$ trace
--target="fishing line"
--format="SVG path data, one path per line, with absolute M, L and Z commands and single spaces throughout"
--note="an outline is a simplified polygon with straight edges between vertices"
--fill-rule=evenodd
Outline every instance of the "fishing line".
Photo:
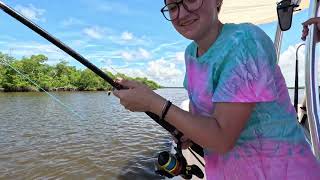
M 119 74 L 122 74 L 116 70 L 112 67 L 110 66 L 111 69 L 115 72 Z
M 9 67 L 19 74 L 22 78 L 26 79 L 38 88 L 44 92 L 55 101 L 59 104 L 66 108 L 67 111 L 70 112 L 82 120 L 86 120 L 84 118 L 69 106 L 64 103 L 56 97 L 50 93 L 48 92 L 39 85 L 34 81 L 26 75 L 21 72 L 15 68 L 7 61 L 5 55 L 4 58 L 0 58 L 1 63 Z
M 85 66 L 103 79 L 116 89 L 120 90 L 121 89 L 125 89 L 123 86 L 116 82 L 104 72 L 81 55 L 71 48 L 56 38 L 51 35 L 43 29 L 29 20 L 1 1 L 0 2 L 0 9 L 35 32 L 47 40 L 66 53 Z M 150 112 L 145 112 L 146 114 L 165 129 L 171 133 L 173 133 L 176 129 L 176 128 L 166 121 L 163 121 L 157 114 Z M 195 143 L 191 146 L 192 151 L 193 150 L 198 154 L 203 157 L 204 155 L 203 148 L 199 145 Z M 182 138 L 182 133 L 178 131 L 178 134 L 173 135 L 178 139 Z

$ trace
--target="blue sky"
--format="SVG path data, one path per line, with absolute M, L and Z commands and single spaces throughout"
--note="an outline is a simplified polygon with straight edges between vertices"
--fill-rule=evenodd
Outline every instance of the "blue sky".
M 163 18 L 160 9 L 163 5 L 163 0 L 154 0 L 150 1 L 142 0 L 70 0 L 66 1 L 32 0 L 5 0 L 3 1 L 26 16 L 37 24 L 84 56 L 97 66 L 115 72 L 115 71 L 124 73 L 130 76 L 145 76 L 156 81 L 165 86 L 182 86 L 182 81 L 184 74 L 184 62 L 183 58 L 184 50 L 190 41 L 185 39 L 176 33 L 170 23 Z M 11 55 L 18 58 L 35 54 L 45 54 L 49 59 L 48 64 L 56 64 L 61 59 L 67 60 L 69 64 L 80 68 L 84 68 L 81 64 L 64 53 L 30 30 L 1 11 L 0 14 L 0 51 Z M 308 11 L 304 10 L 295 16 L 292 29 L 285 33 L 283 45 L 280 65 L 282 65 L 285 76 L 289 81 L 294 68 L 294 59 L 292 59 L 294 53 L 294 49 L 300 42 L 301 23 L 307 18 Z M 276 26 L 275 22 L 259 26 L 273 39 Z M 290 86 L 291 82 L 287 82 Z

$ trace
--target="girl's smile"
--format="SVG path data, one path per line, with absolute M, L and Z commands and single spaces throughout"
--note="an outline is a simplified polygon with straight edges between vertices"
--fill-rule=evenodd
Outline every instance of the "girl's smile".
M 198 20 L 196 19 L 191 19 L 189 20 L 181 21 L 179 24 L 179 26 L 187 26 L 192 24 L 196 21 Z

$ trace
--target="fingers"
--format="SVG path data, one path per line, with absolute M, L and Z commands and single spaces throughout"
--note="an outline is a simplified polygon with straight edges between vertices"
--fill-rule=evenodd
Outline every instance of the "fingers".
M 181 138 L 181 142 L 185 142 L 189 140 L 190 139 L 185 136 L 182 136 Z
M 320 23 L 320 17 L 313 17 L 315 18 L 311 18 L 306 21 L 303 23 L 301 24 L 304 26 L 308 26 L 312 24 L 315 24 Z
M 181 148 L 184 149 L 186 149 L 190 147 L 193 143 L 188 137 L 184 136 L 183 135 L 180 139 L 181 144 Z M 176 144 L 178 143 L 178 142 L 177 138 L 173 135 L 173 139 Z
M 183 149 L 187 149 L 188 148 L 193 144 L 191 140 L 189 140 L 183 143 L 182 144 L 181 148 Z
M 178 139 L 173 136 L 173 139 L 176 144 L 178 143 Z
M 120 103 L 121 105 L 126 106 L 126 102 L 125 104 L 124 101 L 122 99 L 126 96 L 124 95 L 128 92 L 125 92 L 128 90 L 115 90 L 114 89 L 113 94 L 120 99 Z
M 113 94 L 120 99 L 120 104 L 126 109 L 132 112 L 135 112 L 136 110 L 134 106 L 130 106 L 129 102 L 127 100 L 126 102 L 126 97 L 127 97 L 129 93 L 130 95 L 130 89 L 126 89 L 122 90 L 115 90 L 114 89 Z
M 119 90 L 115 89 L 113 90 L 113 94 L 117 97 L 121 99 L 126 96 L 127 92 L 128 94 L 128 89 L 131 89 L 137 86 L 133 84 L 135 84 L 135 81 L 131 81 L 121 78 L 116 78 L 114 81 L 119 84 L 125 87 L 125 88 L 129 88 L 127 89 L 123 89 Z
M 115 90 L 117 89 L 113 90 L 113 92 L 114 96 L 115 96 L 121 99 L 122 95 L 122 91 L 121 93 L 122 90 Z
M 320 17 L 313 17 L 315 18 L 311 18 L 306 21 L 302 23 L 303 27 L 303 29 L 301 38 L 304 42 L 305 41 L 307 36 L 308 36 L 309 31 L 308 26 L 313 24 L 316 25 L 317 29 L 320 30 L 319 28 L 320 26 Z
M 301 38 L 304 42 L 305 41 L 307 36 L 309 32 L 309 30 L 307 26 L 304 26 L 303 29 Z
M 185 139 L 187 140 L 181 141 L 181 147 L 182 149 L 186 149 L 190 147 L 193 143 L 190 139 Z M 173 138 L 174 141 L 177 145 L 178 141 L 174 136 Z
M 130 89 L 116 90 L 117 89 L 113 90 L 113 94 L 120 99 L 120 102 L 123 106 L 123 103 L 121 101 L 127 99 L 125 98 L 129 95 L 127 94 L 130 94 Z
M 191 141 L 188 137 L 184 136 L 183 135 L 180 139 L 181 143 L 185 143 L 186 142 Z M 177 142 L 178 144 L 178 139 L 176 138 L 174 134 L 171 134 L 174 136 L 172 137 L 176 144 Z
M 132 89 L 130 88 L 135 88 L 139 86 L 139 83 L 135 81 L 128 80 L 120 78 L 117 78 L 116 80 L 115 78 L 115 82 L 127 88 Z

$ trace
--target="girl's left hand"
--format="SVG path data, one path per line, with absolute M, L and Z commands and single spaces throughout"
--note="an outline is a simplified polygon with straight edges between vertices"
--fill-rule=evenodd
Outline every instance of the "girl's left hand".
M 309 19 L 303 23 L 302 22 L 303 28 L 303 29 L 301 37 L 302 40 L 305 41 L 308 34 L 309 34 L 309 30 L 308 26 L 312 25 L 313 24 L 315 25 L 316 29 L 315 33 L 317 34 L 316 39 L 317 37 L 316 42 L 320 42 L 320 17 L 314 17 Z
M 115 90 L 114 90 L 113 94 L 120 99 L 120 103 L 127 109 L 133 112 L 142 112 L 151 111 L 151 107 L 154 101 L 155 101 L 161 97 L 148 87 L 140 82 L 122 79 L 118 79 L 114 81 L 129 89 Z

